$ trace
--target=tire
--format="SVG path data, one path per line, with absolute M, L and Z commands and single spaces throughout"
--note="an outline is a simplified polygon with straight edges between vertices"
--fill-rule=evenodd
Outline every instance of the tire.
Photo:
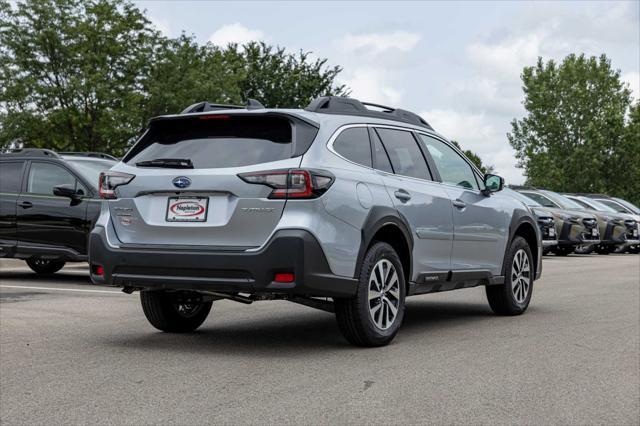
M 509 316 L 519 315 L 525 312 L 530 302 L 533 290 L 533 286 L 535 273 L 535 267 L 530 247 L 524 238 L 517 236 L 513 241 L 510 247 L 505 263 L 506 267 L 504 284 L 486 286 L 486 293 L 489 304 L 495 314 Z
M 568 247 L 557 247 L 554 249 L 554 253 L 558 256 L 567 256 L 572 253 L 574 252 L 574 248 L 570 246 Z
M 52 260 L 37 258 L 31 258 L 26 260 L 27 265 L 35 272 L 38 274 L 52 274 L 59 271 L 65 265 L 65 261 L 56 260 Z
M 195 293 L 182 292 L 146 291 L 141 291 L 140 295 L 142 307 L 147 320 L 156 328 L 164 332 L 177 333 L 183 333 L 192 331 L 198 328 L 206 319 L 211 309 L 212 305 L 212 301 L 202 301 L 200 296 Z
M 595 248 L 595 250 L 598 254 L 603 255 L 608 255 L 612 253 L 615 249 L 615 247 L 611 246 L 603 246 L 599 245 L 599 246 Z
M 594 252 L 594 246 L 592 245 L 578 245 L 577 247 L 576 245 L 574 252 L 577 254 L 590 254 Z
M 335 308 L 337 323 L 342 334 L 351 344 L 366 347 L 376 347 L 386 345 L 392 341 L 402 324 L 405 308 L 406 282 L 400 259 L 395 251 L 389 244 L 381 242 L 375 242 L 366 253 L 360 269 L 357 293 L 353 298 L 335 300 Z M 380 291 L 379 282 L 386 283 L 386 287 Z

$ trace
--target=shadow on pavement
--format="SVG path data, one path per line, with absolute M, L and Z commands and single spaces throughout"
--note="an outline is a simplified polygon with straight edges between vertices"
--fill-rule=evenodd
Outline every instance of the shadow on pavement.
M 175 353 L 204 353 L 233 356 L 241 353 L 246 356 L 264 357 L 279 356 L 286 350 L 288 357 L 304 356 L 319 349 L 363 350 L 352 346 L 342 337 L 338 329 L 334 315 L 316 311 L 289 314 L 275 313 L 266 320 L 235 320 L 224 324 L 216 325 L 214 304 L 213 316 L 197 332 L 185 334 L 169 334 L 158 332 L 148 324 L 148 333 L 121 335 L 108 340 L 101 340 L 98 344 L 147 351 L 165 351 Z M 487 305 L 421 300 L 410 301 L 400 333 L 388 348 L 393 348 L 400 338 L 405 341 L 416 338 L 428 339 L 430 329 L 439 329 L 494 317 Z M 367 351 L 373 355 L 378 351 Z M 147 321 L 141 316 L 141 321 Z

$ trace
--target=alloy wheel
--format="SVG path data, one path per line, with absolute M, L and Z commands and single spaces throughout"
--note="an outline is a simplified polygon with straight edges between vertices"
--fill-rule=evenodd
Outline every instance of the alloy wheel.
M 512 265 L 511 278 L 512 291 L 516 302 L 520 304 L 524 303 L 529 293 L 531 281 L 531 271 L 529 259 L 525 250 L 519 249 L 515 254 Z
M 391 327 L 394 323 L 397 317 L 400 301 L 400 281 L 396 270 L 392 262 L 386 259 L 381 259 L 374 266 L 369 279 L 368 294 L 369 311 L 371 318 L 376 326 L 381 330 L 385 330 Z

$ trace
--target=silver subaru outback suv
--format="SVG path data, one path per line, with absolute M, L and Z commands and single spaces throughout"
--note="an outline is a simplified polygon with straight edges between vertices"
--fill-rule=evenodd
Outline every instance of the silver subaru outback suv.
M 321 97 L 304 109 L 268 109 L 251 99 L 246 107 L 198 103 L 179 114 L 157 117 L 119 164 L 100 176 L 100 193 L 105 202 L 89 242 L 91 276 L 94 283 L 122 287 L 126 293 L 140 291 L 143 311 L 152 326 L 166 332 L 189 332 L 200 326 L 209 314 L 214 300 L 226 299 L 248 304 L 260 300 L 286 300 L 335 313 L 340 330 L 348 341 L 359 346 L 380 346 L 391 342 L 402 324 L 407 296 L 473 287 L 484 285 L 491 310 L 500 315 L 521 315 L 530 303 L 534 282 L 541 274 L 541 235 L 534 216 L 526 205 L 502 192 L 503 179 L 496 175 L 484 175 L 456 148 L 414 113 L 341 97 Z

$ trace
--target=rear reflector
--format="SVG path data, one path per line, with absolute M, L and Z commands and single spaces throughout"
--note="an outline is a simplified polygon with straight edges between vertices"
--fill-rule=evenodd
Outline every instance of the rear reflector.
M 292 273 L 276 273 L 274 276 L 274 282 L 283 283 L 290 283 L 294 281 L 296 276 Z
M 92 271 L 94 275 L 102 276 L 104 275 L 104 271 L 103 266 L 99 265 L 92 265 Z

